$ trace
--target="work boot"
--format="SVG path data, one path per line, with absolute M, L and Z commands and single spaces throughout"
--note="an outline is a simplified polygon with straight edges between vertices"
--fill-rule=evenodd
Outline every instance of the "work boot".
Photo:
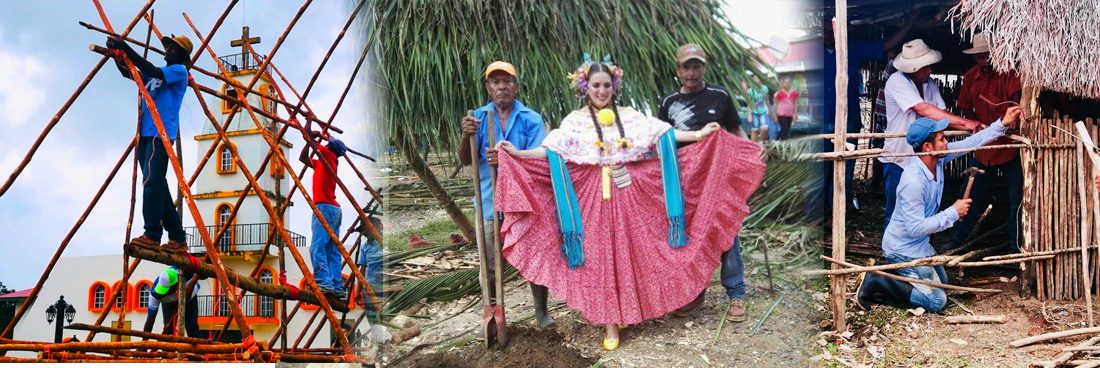
M 533 283 L 529 283 L 535 308 L 535 316 L 539 329 L 546 329 L 553 328 L 556 323 L 552 316 L 549 315 L 547 306 L 548 296 L 548 288 L 545 286 L 537 285 Z
M 173 253 L 178 253 L 183 252 L 187 250 L 187 243 L 173 240 L 169 240 L 169 241 L 161 246 L 161 248 Z
M 886 277 L 872 273 L 870 273 L 865 278 L 860 288 L 858 296 L 858 301 L 861 307 L 869 309 L 871 305 L 876 304 L 890 305 L 897 307 L 907 308 L 911 306 L 911 295 L 913 286 L 907 282 L 890 279 Z
M 139 246 L 148 247 L 158 247 L 160 244 L 158 240 L 155 240 L 144 235 L 141 236 L 133 239 L 132 238 L 131 243 Z
M 730 302 L 728 311 L 725 316 L 726 320 L 733 322 L 742 322 L 746 320 L 746 311 L 742 300 L 732 299 Z
M 702 291 L 697 298 L 691 302 L 676 310 L 672 314 L 678 317 L 687 317 L 693 314 L 693 312 L 699 308 L 703 303 L 705 299 L 705 289 L 703 293 Z

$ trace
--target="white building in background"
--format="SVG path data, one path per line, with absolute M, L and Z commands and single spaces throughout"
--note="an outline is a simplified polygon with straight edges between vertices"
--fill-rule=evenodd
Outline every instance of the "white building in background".
M 108 313 L 103 326 L 117 326 L 121 314 L 123 328 L 140 330 L 146 321 L 151 282 L 168 266 L 148 261 L 141 262 L 126 284 L 122 284 L 123 266 L 122 254 L 101 256 L 67 257 L 60 258 L 33 306 L 26 313 L 15 328 L 13 338 L 19 340 L 54 341 L 55 325 L 47 323 L 46 310 L 61 296 L 76 308 L 74 323 L 94 324 L 115 289 L 125 287 L 130 298 L 124 303 L 117 303 Z M 217 246 L 218 255 L 226 267 L 242 275 L 248 275 L 257 264 L 274 222 L 278 221 L 289 229 L 294 227 L 282 218 L 272 218 L 264 208 L 258 196 L 266 195 L 276 207 L 283 202 L 292 184 L 285 175 L 285 168 L 277 164 L 268 164 L 264 173 L 256 175 L 260 188 L 251 190 L 242 202 L 235 218 Z M 223 142 L 218 142 L 209 162 L 204 166 L 192 190 L 197 205 L 212 237 L 222 225 L 248 182 Z M 261 115 L 259 128 L 244 110 L 236 113 L 226 132 L 248 169 L 255 175 L 271 146 L 260 133 L 265 130 L 275 135 L 279 127 Z M 236 324 L 232 322 L 226 333 L 219 335 L 230 314 L 229 303 L 218 290 L 215 278 L 199 281 L 199 324 L 201 330 L 217 335 L 224 341 L 240 341 L 241 334 Z M 277 246 L 271 246 L 261 266 L 260 282 L 277 283 L 282 260 L 289 280 L 306 293 L 302 273 L 290 253 L 290 247 L 298 250 L 307 265 L 311 264 L 307 237 L 291 232 L 292 242 L 286 244 L 285 259 L 280 260 Z M 257 340 L 270 342 L 279 326 L 281 303 L 276 299 L 247 293 L 240 304 L 249 326 Z M 241 53 L 221 57 L 221 62 L 230 77 L 246 86 L 255 75 L 259 65 L 248 55 Z M 269 78 L 263 75 L 253 88 L 264 96 L 249 94 L 248 101 L 252 108 L 278 114 L 283 108 L 263 97 L 276 95 Z M 308 319 L 303 314 L 311 314 L 318 306 L 303 304 L 302 309 L 287 327 L 290 345 L 306 326 Z M 207 124 L 202 134 L 193 137 L 198 142 L 197 161 L 219 139 L 215 129 Z M 234 105 L 211 96 L 205 103 L 223 125 Z M 186 232 L 190 252 L 201 258 L 206 249 L 195 227 L 187 227 Z M 334 343 L 331 327 L 327 324 L 310 347 L 328 347 Z M 350 313 L 336 313 L 351 326 L 363 309 L 353 301 L 359 296 L 353 290 Z M 130 337 L 98 333 L 93 341 L 129 341 Z M 283 140 L 278 146 L 284 157 L 294 163 L 298 156 L 288 157 L 291 144 Z M 84 340 L 87 331 L 65 330 L 62 336 Z M 232 97 L 238 92 L 231 86 L 222 83 L 221 91 Z M 158 315 L 152 332 L 160 332 L 163 327 L 163 317 Z M 9 352 L 8 356 L 35 356 L 31 353 Z M 287 301 L 288 314 L 298 301 Z M 363 323 L 358 329 L 365 332 L 367 324 Z M 140 224 L 135 224 L 135 231 L 140 232 Z M 273 241 L 282 241 L 277 234 Z M 345 278 L 350 271 L 345 267 Z

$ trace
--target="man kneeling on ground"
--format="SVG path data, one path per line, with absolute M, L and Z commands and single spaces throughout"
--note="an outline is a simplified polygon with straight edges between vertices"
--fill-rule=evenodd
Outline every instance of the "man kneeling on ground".
M 958 199 L 954 205 L 938 212 L 944 185 L 944 165 L 953 159 L 965 156 L 966 152 L 946 154 L 922 155 L 908 158 L 897 188 L 897 204 L 883 238 L 882 246 L 885 258 L 892 263 L 901 263 L 937 255 L 930 243 L 930 236 L 953 226 L 959 219 L 967 214 L 970 206 L 971 199 Z M 903 307 L 921 307 L 928 311 L 940 312 L 946 304 L 945 290 L 925 285 L 895 280 L 871 273 L 867 273 L 857 292 L 858 304 L 867 310 L 873 304 L 885 304 Z M 918 153 L 972 148 L 984 145 L 1005 134 L 1006 130 L 1019 123 L 1022 110 L 1018 107 L 1011 107 L 1005 113 L 1002 119 L 962 141 L 948 143 L 943 132 L 948 126 L 948 119 L 936 120 L 921 118 L 913 122 L 907 130 L 906 141 Z M 897 275 L 941 283 L 948 282 L 943 266 L 920 266 L 897 269 Z

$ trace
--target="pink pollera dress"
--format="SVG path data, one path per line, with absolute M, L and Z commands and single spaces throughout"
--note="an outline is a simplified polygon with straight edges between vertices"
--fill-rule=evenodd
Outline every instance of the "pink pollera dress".
M 496 210 L 503 213 L 502 234 L 504 255 L 528 281 L 546 286 L 592 324 L 637 323 L 662 316 L 694 300 L 707 285 L 720 262 L 720 255 L 729 249 L 749 210 L 747 201 L 762 181 L 765 167 L 759 145 L 721 130 L 699 142 L 677 149 L 688 243 L 674 250 L 670 245 L 660 160 L 657 156 L 659 137 L 672 127 L 668 124 L 626 107 L 618 110 L 627 138 L 633 146 L 601 154 L 596 144 L 596 128 L 587 112 L 575 111 L 565 118 L 560 127 L 547 135 L 542 146 L 559 154 L 566 163 L 576 194 L 583 223 L 583 248 L 585 263 L 574 269 L 569 268 L 562 253 L 562 238 L 555 205 L 548 161 L 543 158 L 520 158 L 501 151 L 494 202 Z M 624 165 L 632 183 L 621 189 L 612 183 L 610 200 L 603 200 L 601 192 L 601 168 L 608 165 Z M 602 127 L 605 144 L 613 147 L 620 136 L 616 127 Z

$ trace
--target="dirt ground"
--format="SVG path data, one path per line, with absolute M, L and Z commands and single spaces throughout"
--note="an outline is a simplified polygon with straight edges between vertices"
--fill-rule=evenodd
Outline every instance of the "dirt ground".
M 1033 362 L 1051 359 L 1065 347 L 1075 344 L 1084 338 L 1072 338 L 1019 348 L 1010 347 L 1009 342 L 1025 337 L 1073 328 L 1085 327 L 1086 319 L 1084 301 L 1051 301 L 1041 302 L 1034 298 L 1020 296 L 1018 281 L 989 284 L 982 287 L 1006 290 L 998 294 L 949 293 L 949 305 L 942 314 L 924 313 L 885 306 L 875 306 L 869 311 L 860 310 L 854 301 L 855 281 L 849 282 L 849 333 L 839 334 L 824 332 L 819 335 L 814 344 L 810 366 L 826 367 L 1026 367 Z M 962 315 L 1006 315 L 1007 322 L 1003 324 L 972 324 L 952 325 L 945 322 L 945 317 Z M 815 294 L 823 320 L 831 317 L 825 306 L 825 293 Z M 1000 277 L 1011 278 L 1011 272 L 1002 271 Z
M 1017 348 L 1008 345 L 1011 341 L 1039 334 L 1087 326 L 1085 301 L 1040 301 L 1028 295 L 1022 295 L 1018 269 L 1004 268 L 968 268 L 962 276 L 956 268 L 947 270 L 952 284 L 969 285 L 977 280 L 999 280 L 979 287 L 1004 290 L 997 294 L 982 294 L 950 292 L 948 306 L 942 314 L 924 313 L 885 306 L 875 306 L 869 311 L 863 311 L 856 305 L 854 295 L 857 286 L 855 276 L 848 279 L 849 330 L 844 333 L 821 332 L 814 340 L 809 365 L 816 367 L 1026 367 L 1033 362 L 1049 360 L 1062 350 L 1090 336 L 1071 338 Z M 862 209 L 857 211 L 849 208 L 848 236 L 851 243 L 873 247 L 881 244 L 881 220 L 883 216 L 881 193 L 870 192 L 860 193 Z M 944 321 L 948 315 L 1001 315 L 1008 317 L 1005 324 L 973 324 L 951 325 Z M 814 297 L 820 325 L 827 326 L 831 317 L 827 304 L 827 289 L 824 279 L 818 279 Z M 1007 220 L 1007 216 L 993 211 L 976 233 L 980 234 L 991 230 Z M 1006 234 L 994 234 L 978 243 L 978 247 L 997 246 L 1007 240 Z M 940 244 L 951 235 L 947 232 L 933 237 L 933 244 Z M 862 257 L 849 254 L 849 261 L 861 262 Z
M 663 367 L 766 367 L 805 366 L 818 331 L 818 314 L 811 292 L 789 281 L 797 279 L 797 274 L 774 269 L 776 292 L 770 294 L 762 254 L 745 254 L 748 320 L 740 323 L 725 323 L 716 341 L 715 336 L 729 300 L 717 280 L 708 288 L 704 306 L 688 317 L 667 316 L 624 329 L 620 348 L 612 352 L 603 351 L 599 345 L 603 335 L 603 326 L 588 324 L 551 295 L 551 313 L 558 323 L 552 330 L 541 331 L 536 329 L 528 286 L 521 279 L 507 284 L 505 302 L 512 340 L 504 351 L 482 349 L 482 343 L 473 337 L 481 315 L 473 309 L 463 310 L 474 298 L 468 297 L 449 303 L 432 303 L 423 308 L 412 322 L 425 327 L 422 335 L 407 342 L 383 348 L 384 364 L 400 367 Z M 393 223 L 414 224 L 432 220 L 433 215 L 420 211 L 407 218 L 401 214 L 387 214 Z M 765 321 L 760 321 L 774 304 L 775 308 Z M 753 327 L 760 323 L 759 330 L 753 333 Z M 398 324 L 409 322 L 394 320 Z

